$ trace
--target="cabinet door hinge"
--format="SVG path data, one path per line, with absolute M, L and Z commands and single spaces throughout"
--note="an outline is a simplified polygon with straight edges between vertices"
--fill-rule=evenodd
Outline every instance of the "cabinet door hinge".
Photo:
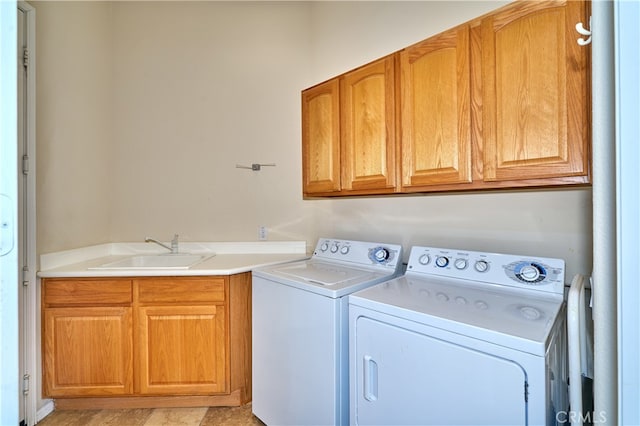
M 26 153 L 22 158 L 22 172 L 24 175 L 28 175 L 29 171 L 29 157 Z
M 22 284 L 23 286 L 27 286 L 30 284 L 29 277 L 29 270 L 28 266 L 24 265 L 22 269 Z
M 23 65 L 25 69 L 28 69 L 29 65 L 29 59 L 30 57 L 29 50 L 25 48 L 23 51 L 23 56 L 22 61 L 23 59 Z
M 30 375 L 28 374 L 24 374 L 23 377 L 23 393 L 25 396 L 29 394 L 30 388 Z

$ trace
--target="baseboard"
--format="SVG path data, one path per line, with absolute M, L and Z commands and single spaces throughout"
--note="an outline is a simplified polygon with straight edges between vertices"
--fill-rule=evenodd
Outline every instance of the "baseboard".
M 49 400 L 45 402 L 45 403 L 36 413 L 36 423 L 40 422 L 40 421 L 53 412 L 55 408 L 54 402 L 53 400 Z

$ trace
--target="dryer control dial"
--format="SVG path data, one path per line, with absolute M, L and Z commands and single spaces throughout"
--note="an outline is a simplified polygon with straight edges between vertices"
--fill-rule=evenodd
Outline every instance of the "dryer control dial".
M 320 247 L 320 249 L 322 252 L 326 252 L 324 251 L 328 250 L 329 246 L 327 242 L 323 242 Z
M 338 252 L 339 246 L 337 243 L 334 243 L 331 247 L 330 251 L 332 252 L 330 253 L 334 253 Z
M 428 254 L 424 254 L 419 257 L 418 262 L 422 265 L 428 265 L 430 262 L 430 257 Z
M 522 262 L 517 265 L 514 269 L 514 273 L 517 278 L 521 281 L 528 283 L 536 283 L 541 281 L 545 279 L 547 274 L 546 269 L 541 265 L 535 262 Z
M 449 260 L 447 257 L 443 256 L 438 256 L 435 261 L 435 262 L 438 267 L 443 268 L 449 265 Z
M 387 248 L 381 247 L 375 247 L 369 251 L 369 257 L 373 262 L 381 264 L 386 262 L 390 260 L 391 254 Z
M 340 249 L 340 253 L 344 255 L 348 254 L 350 249 L 350 247 L 346 245 L 344 246 Z

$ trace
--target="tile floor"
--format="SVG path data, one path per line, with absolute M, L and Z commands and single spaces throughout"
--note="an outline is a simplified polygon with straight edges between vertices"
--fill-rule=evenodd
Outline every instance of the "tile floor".
M 183 408 L 132 409 L 114 410 L 109 409 L 97 410 L 73 410 L 55 411 L 39 422 L 38 426 L 146 426 L 265 426 L 260 420 L 251 414 L 251 403 L 240 407 L 217 407 Z

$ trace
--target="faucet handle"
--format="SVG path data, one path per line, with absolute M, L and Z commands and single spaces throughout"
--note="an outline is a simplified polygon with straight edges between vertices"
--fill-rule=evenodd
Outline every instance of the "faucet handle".
M 179 236 L 179 234 L 174 234 L 174 236 L 172 240 L 171 241 L 171 249 L 172 253 L 178 253 L 179 245 L 179 240 L 178 242 Z

